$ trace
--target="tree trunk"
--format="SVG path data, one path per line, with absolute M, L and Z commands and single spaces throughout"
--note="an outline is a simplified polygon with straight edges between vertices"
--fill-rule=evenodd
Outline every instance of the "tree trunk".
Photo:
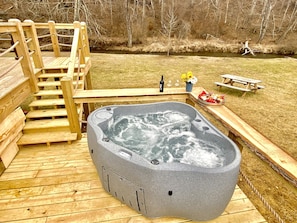
M 228 16 L 229 4 L 229 0 L 226 0 L 226 9 L 224 22 L 226 25 Z
M 80 17 L 79 13 L 81 2 L 81 0 L 75 0 L 74 11 L 74 21 L 80 21 Z
M 112 28 L 113 24 L 113 9 L 112 0 L 109 0 L 110 14 L 110 25 Z
M 258 43 L 261 43 L 262 39 L 263 40 L 267 30 L 269 22 L 271 12 L 275 4 L 276 3 L 272 4 L 271 0 L 265 0 L 264 6 L 262 12 L 262 19 L 261 24 L 260 33 L 258 41 Z
M 282 34 L 277 41 L 277 43 L 281 42 L 287 35 L 290 31 L 294 29 L 294 28 L 297 24 L 297 16 L 296 18 L 297 12 L 297 2 L 295 2 L 295 4 L 292 14 L 291 14 L 289 23 L 286 29 Z
M 131 16 L 130 9 L 129 0 L 126 0 L 125 5 L 126 10 L 125 11 L 126 15 L 125 13 L 126 20 L 127 36 L 127 47 L 130 48 L 133 46 L 133 42 L 132 27 Z
M 160 20 L 161 24 L 161 27 L 163 27 L 164 23 L 164 0 L 159 0 L 159 1 L 161 5 L 160 19 L 161 21 Z
M 256 7 L 257 3 L 258 0 L 253 0 L 252 3 L 252 4 L 249 15 L 251 16 L 254 15 L 254 11 Z

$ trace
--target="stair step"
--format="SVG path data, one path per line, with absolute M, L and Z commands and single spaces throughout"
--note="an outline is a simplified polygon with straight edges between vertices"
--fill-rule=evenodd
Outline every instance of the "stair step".
M 36 100 L 30 103 L 29 106 L 30 107 L 37 107 L 46 106 L 50 106 L 65 105 L 64 99 L 63 98 L 61 99 L 46 99 Z
M 29 111 L 26 116 L 26 118 L 32 119 L 41 118 L 56 117 L 67 116 L 67 112 L 65 108 L 64 110 L 63 108 L 61 109 L 53 109 L 37 110 Z
M 50 143 L 57 142 L 69 142 L 77 140 L 77 133 L 73 133 L 65 131 L 59 131 L 55 132 L 50 132 L 46 134 L 42 133 L 31 133 L 25 134 L 21 137 L 17 143 L 19 145 L 39 144 L 45 143 L 48 145 L 50 145 Z
M 61 78 L 66 76 L 68 74 L 66 73 L 44 73 L 40 75 L 39 74 L 38 78 L 56 78 L 54 77 L 58 78 Z M 80 71 L 79 76 L 83 76 L 84 73 L 81 72 Z M 74 73 L 75 78 L 77 75 L 77 73 Z
M 63 94 L 62 90 L 41 90 L 33 95 L 36 97 L 39 96 L 58 96 Z
M 24 134 L 29 133 L 48 132 L 65 130 L 69 130 L 69 123 L 67 118 L 59 118 L 57 119 L 45 119 L 41 120 L 27 121 L 23 129 L 23 132 Z
M 50 87 L 57 86 L 61 86 L 61 82 L 59 81 L 41 81 L 37 83 L 38 87 Z M 83 85 L 84 82 L 81 80 L 79 80 L 78 83 L 79 85 Z M 77 81 L 73 81 L 73 85 L 76 85 Z

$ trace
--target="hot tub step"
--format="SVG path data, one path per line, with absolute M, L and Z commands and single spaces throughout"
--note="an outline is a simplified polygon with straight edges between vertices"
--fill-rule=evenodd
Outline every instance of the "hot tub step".
M 32 108 L 47 106 L 54 106 L 65 105 L 64 99 L 44 99 L 40 100 L 36 100 L 29 104 L 31 105 L 28 105 Z
M 61 82 L 59 81 L 43 81 L 45 82 L 40 82 L 36 85 L 39 85 L 37 86 L 42 88 L 45 87 L 57 87 L 61 86 Z M 79 80 L 78 83 L 78 85 L 83 85 L 83 81 Z M 76 85 L 76 81 L 73 81 L 73 85 Z
M 71 143 L 71 141 L 75 141 L 77 138 L 77 133 L 73 133 L 64 131 L 58 131 L 56 132 L 50 132 L 45 135 L 44 133 L 34 133 L 24 134 L 17 143 L 19 145 L 39 144 L 41 144 L 45 143 L 48 145 L 50 145 L 50 143 L 57 142 L 66 142 Z
M 29 111 L 27 115 L 26 114 L 26 118 L 33 119 L 41 118 L 52 117 L 52 118 L 59 117 L 65 117 L 67 116 L 67 112 L 66 109 L 46 109 L 44 110 L 37 110 Z
M 61 131 L 65 131 L 65 130 L 69 131 L 69 123 L 67 118 L 59 118 L 55 119 L 45 119 L 41 120 L 27 121 L 23 130 L 24 133 L 33 133 L 44 132 Z
M 41 79 L 44 78 L 61 78 L 67 76 L 67 73 L 44 73 L 40 75 L 37 77 Z M 80 77 L 84 75 L 84 73 L 80 72 L 79 75 Z M 77 76 L 77 72 L 74 72 L 74 76 L 76 77 Z
M 62 91 L 63 90 L 41 90 L 33 95 L 36 97 L 48 96 L 59 96 L 63 94 Z

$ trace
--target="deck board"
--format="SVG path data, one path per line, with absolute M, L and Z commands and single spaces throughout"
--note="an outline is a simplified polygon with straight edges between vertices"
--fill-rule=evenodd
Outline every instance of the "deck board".
M 70 145 L 66 143 L 59 143 L 53 144 L 49 147 L 45 145 L 38 145 L 24 146 L 13 161 L 0 178 L 0 222 L 56 222 L 60 221 L 69 222 L 105 222 L 109 223 L 140 222 L 157 222 L 161 223 L 170 222 L 192 222 L 192 220 L 169 217 L 150 219 L 143 216 L 122 203 L 105 192 L 102 186 L 95 168 L 89 155 L 86 136 L 84 135 L 82 139 L 74 142 Z M 210 222 L 253 222 L 258 223 L 266 221 L 237 185 L 232 198 L 226 209 L 220 217 Z

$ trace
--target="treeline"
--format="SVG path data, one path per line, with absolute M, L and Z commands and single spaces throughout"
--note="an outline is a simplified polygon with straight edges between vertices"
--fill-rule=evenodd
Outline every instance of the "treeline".
M 282 44 L 292 42 L 296 36 L 297 14 L 297 0 L 182 0 L 2 0 L 3 4 L 0 7 L 3 16 L 18 18 L 21 20 L 30 19 L 36 22 L 46 22 L 49 20 L 71 23 L 75 20 L 85 21 L 88 25 L 90 39 L 99 43 L 107 39 L 120 39 L 125 41 L 129 47 L 137 43 L 143 43 L 149 38 L 181 39 L 206 39 L 211 37 L 226 41 L 241 41 L 250 40 L 256 43 L 271 43 Z

